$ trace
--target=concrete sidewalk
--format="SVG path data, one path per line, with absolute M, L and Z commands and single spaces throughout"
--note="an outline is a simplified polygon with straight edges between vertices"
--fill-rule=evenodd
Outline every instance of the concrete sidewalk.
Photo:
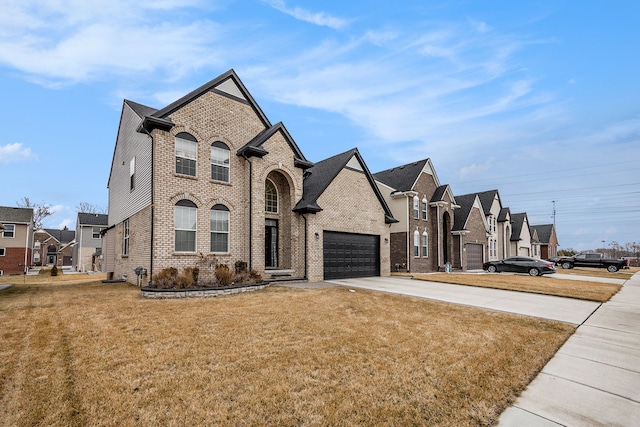
M 325 282 L 338 285 L 407 295 L 487 309 L 555 320 L 578 325 L 582 324 L 601 304 L 597 302 L 579 300 L 575 299 L 512 291 L 424 281 L 398 277 L 368 277 L 370 278 L 337 280 Z
M 513 405 L 502 414 L 499 420 L 499 426 L 640 426 L 640 273 L 636 273 L 610 301 L 604 304 L 578 328 L 576 332 L 560 349 Z

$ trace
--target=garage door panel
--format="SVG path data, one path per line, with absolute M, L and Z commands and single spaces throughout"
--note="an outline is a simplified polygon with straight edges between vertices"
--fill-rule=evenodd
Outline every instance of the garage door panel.
M 379 276 L 380 272 L 379 263 L 380 248 L 379 244 L 380 238 L 376 235 L 369 235 L 350 233 L 344 233 L 325 231 L 323 237 L 324 276 L 325 280 L 345 278 Z
M 484 248 L 482 244 L 474 244 L 468 243 L 465 245 L 466 253 L 466 270 L 475 270 L 482 269 L 483 261 L 483 254 Z

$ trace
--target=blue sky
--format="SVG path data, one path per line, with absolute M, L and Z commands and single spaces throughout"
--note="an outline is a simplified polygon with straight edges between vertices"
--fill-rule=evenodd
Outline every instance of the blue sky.
M 159 109 L 233 67 L 270 120 L 283 122 L 308 159 L 315 162 L 357 146 L 372 172 L 430 157 L 442 183 L 449 183 L 455 195 L 498 189 L 504 204 L 514 213 L 527 211 L 531 224 L 551 223 L 554 200 L 560 246 L 587 249 L 618 242 L 640 242 L 640 58 L 639 1 L 439 1 L 339 1 L 305 2 L 298 0 L 158 0 L 60 1 L 5 0 L 0 8 L 0 116 L 0 205 L 13 206 L 23 197 L 54 206 L 55 214 L 45 220 L 45 227 L 75 227 L 76 207 L 83 202 L 107 208 L 107 182 L 123 98 Z

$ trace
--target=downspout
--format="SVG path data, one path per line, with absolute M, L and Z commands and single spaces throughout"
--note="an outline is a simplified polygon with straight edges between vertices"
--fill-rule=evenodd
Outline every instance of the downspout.
M 302 217 L 304 221 L 304 276 L 303 280 L 307 280 L 307 276 L 308 254 L 308 239 L 307 220 L 305 215 L 301 214 Z
M 28 256 L 29 236 L 29 231 L 30 225 L 27 225 L 26 235 L 25 240 L 25 249 L 24 260 L 23 275 L 24 273 L 25 275 L 28 270 L 27 261 L 28 263 Z M 14 231 L 15 233 L 15 229 L 14 227 Z
M 413 237 L 410 232 L 410 216 L 409 201 L 413 199 L 410 199 L 407 195 L 407 202 L 406 206 L 407 212 L 407 226 L 406 230 L 407 236 L 406 240 L 407 242 L 406 249 L 407 269 L 407 273 L 412 271 L 410 268 L 412 256 L 411 249 L 411 244 Z
M 249 258 L 248 262 L 249 270 L 252 271 L 252 210 L 252 162 L 248 156 L 244 152 L 242 155 L 249 164 L 249 216 L 248 214 L 249 220 Z M 306 219 L 305 224 L 306 226 Z M 305 276 L 306 278 L 306 271 Z M 305 265 L 306 268 L 306 262 Z
M 78 271 L 84 272 L 81 264 L 82 260 L 81 252 L 82 248 L 82 242 L 83 228 L 84 227 L 80 226 L 80 240 L 78 250 L 78 258 L 76 261 L 76 269 L 80 268 L 80 270 Z
M 441 238 L 440 209 L 439 210 L 440 206 L 438 203 L 436 207 L 437 227 L 437 235 L 438 243 L 437 247 L 438 257 L 438 266 L 437 264 L 438 270 L 441 265 L 441 253 L 442 249 L 441 247 L 442 243 Z
M 154 198 L 154 164 L 155 160 L 154 153 L 155 149 L 154 145 L 154 139 L 151 133 L 142 127 L 145 133 L 150 137 L 151 141 L 151 219 L 150 242 L 150 264 L 148 276 L 150 282 L 153 275 L 154 245 L 154 215 L 155 211 Z

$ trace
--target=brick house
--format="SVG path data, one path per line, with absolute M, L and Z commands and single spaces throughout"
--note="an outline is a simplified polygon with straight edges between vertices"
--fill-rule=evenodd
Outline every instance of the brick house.
M 540 245 L 539 257 L 543 259 L 548 259 L 557 256 L 558 241 L 554 224 L 545 224 L 541 225 L 530 225 L 531 230 L 535 230 L 539 247 Z
M 398 222 L 390 225 L 391 238 L 391 265 L 393 269 L 414 272 L 431 272 L 441 270 L 447 263 L 454 263 L 454 250 L 452 230 L 454 219 L 454 211 L 458 206 L 449 186 L 441 185 L 430 158 L 375 173 L 374 177 L 383 196 Z
M 532 248 L 531 235 L 528 218 L 526 213 L 517 213 L 511 215 L 512 225 L 513 226 L 510 240 L 511 248 L 511 256 L 521 255 L 524 256 L 532 256 Z
M 452 231 L 454 238 L 454 260 L 453 264 L 454 268 L 459 268 L 463 270 L 477 270 L 482 269 L 482 265 L 486 259 L 488 239 L 491 235 L 488 222 L 478 195 L 476 194 L 466 194 L 468 195 L 455 196 L 456 203 L 461 207 L 454 211 L 454 223 Z
M 62 229 L 40 229 L 35 231 L 34 235 L 33 258 L 33 265 L 40 266 L 56 266 L 60 267 L 72 265 L 73 257 L 73 250 L 76 235 L 75 230 Z
M 76 241 L 73 247 L 72 267 L 77 271 L 85 272 L 86 271 L 101 271 L 101 259 L 102 239 L 101 232 L 108 226 L 108 215 L 104 214 L 88 213 L 79 212 L 77 216 L 76 229 Z
M 31 249 L 33 241 L 33 208 L 0 207 L 0 275 L 24 274 L 31 261 Z
M 132 271 L 139 266 L 148 270 L 142 284 L 163 268 L 198 266 L 202 278 L 212 278 L 215 262 L 231 266 L 242 260 L 265 277 L 287 276 L 315 281 L 330 277 L 347 277 L 389 274 L 389 223 L 395 221 L 358 151 L 352 150 L 315 164 L 307 160 L 283 124 L 272 125 L 234 71 L 230 70 L 160 110 L 124 100 L 108 183 L 109 197 L 108 225 L 103 234 L 103 270 L 110 276 L 136 282 Z M 355 241 L 369 248 L 362 252 Z

